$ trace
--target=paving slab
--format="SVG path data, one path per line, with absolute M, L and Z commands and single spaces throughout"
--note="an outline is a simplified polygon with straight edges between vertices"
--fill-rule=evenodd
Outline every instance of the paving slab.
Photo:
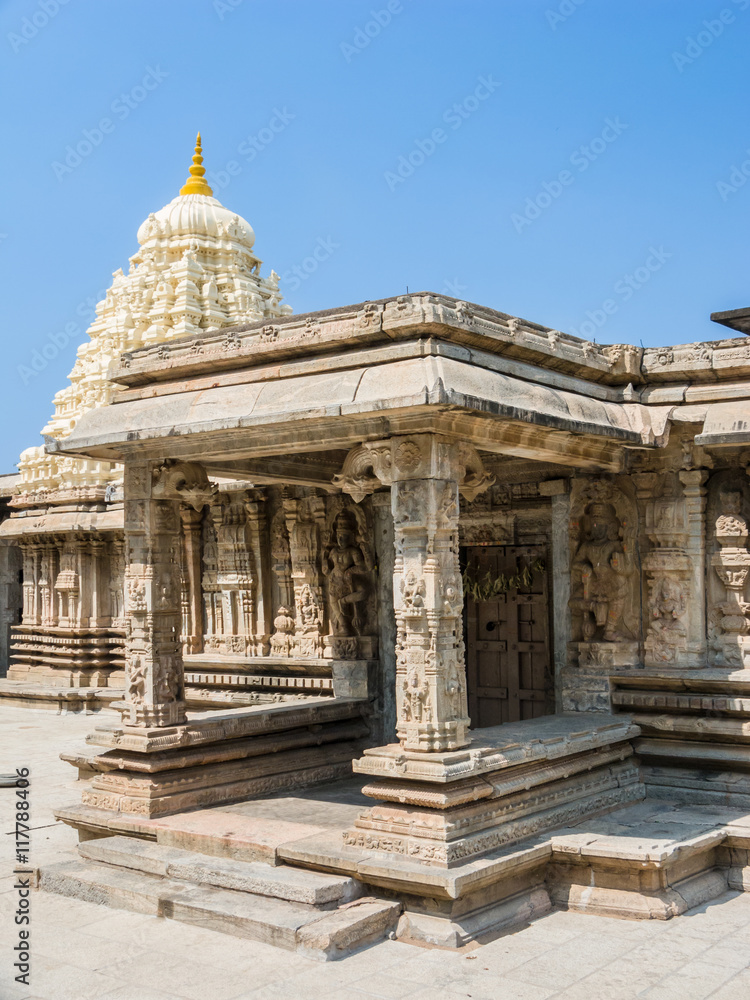
M 750 893 L 731 892 L 669 921 L 625 921 L 558 910 L 478 948 L 455 952 L 429 950 L 397 941 L 383 941 L 338 963 L 322 963 L 248 939 L 232 938 L 233 950 L 228 950 L 226 936 L 208 928 L 125 910 L 106 910 L 98 904 L 37 891 L 32 897 L 34 934 L 40 945 L 30 991 L 14 983 L 8 972 L 12 964 L 6 912 L 0 910 L 0 995 L 5 1000 L 192 1000 L 196 997 L 216 999 L 208 984 L 225 977 L 238 991 L 225 1000 L 324 997 L 328 1000 L 356 1000 L 369 996 L 395 1000 L 467 1000 L 559 1000 L 635 1000 L 651 989 L 649 1000 L 664 1000 L 678 992 L 679 1000 L 689 1000 L 691 990 L 700 984 L 699 968 L 680 975 L 692 960 L 726 971 L 728 978 L 713 983 L 710 1000 L 746 1000 L 750 995 L 750 971 L 739 968 L 750 940 Z M 53 811 L 80 796 L 73 768 L 57 759 L 61 749 L 79 746 L 98 719 L 0 706 L 0 770 L 7 772 L 18 766 L 30 766 L 35 794 L 33 851 L 48 851 L 44 864 L 76 853 L 75 831 L 55 824 Z M 571 954 L 585 954 L 594 939 L 604 944 L 611 939 L 633 946 L 618 957 L 596 954 L 601 964 L 568 987 L 559 981 L 550 986 L 524 981 L 516 970 L 564 945 Z M 0 793 L 0 831 L 7 833 L 11 827 L 9 801 Z M 286 806 L 278 819 L 309 819 L 315 807 L 307 797 L 305 817 Z M 669 803 L 645 801 L 640 806 L 663 812 Z M 187 981 L 198 965 L 205 976 L 190 987 Z M 265 816 L 280 808 L 266 801 L 262 808 Z M 121 962 L 113 961 L 113 948 L 122 954 Z M 681 822 L 670 805 L 670 821 Z M 131 978 L 138 969 L 138 984 Z

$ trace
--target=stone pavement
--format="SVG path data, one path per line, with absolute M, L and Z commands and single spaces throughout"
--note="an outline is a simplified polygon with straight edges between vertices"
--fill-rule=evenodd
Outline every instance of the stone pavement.
M 389 1000 L 631 1000 L 750 1000 L 750 894 L 730 893 L 673 921 L 630 922 L 558 911 L 482 947 L 455 952 L 422 949 L 395 941 L 384 942 L 339 962 L 323 964 L 292 953 L 196 927 L 39 892 L 33 892 L 31 932 L 32 973 L 30 989 L 14 982 L 12 944 L 16 943 L 13 839 L 10 835 L 12 790 L 0 790 L 0 1000 L 280 1000 L 385 998 Z M 0 707 L 0 774 L 25 766 L 31 768 L 32 863 L 37 866 L 75 853 L 75 832 L 53 821 L 52 808 L 78 800 L 74 769 L 58 760 L 59 751 L 80 746 L 97 717 L 59 716 L 47 711 Z

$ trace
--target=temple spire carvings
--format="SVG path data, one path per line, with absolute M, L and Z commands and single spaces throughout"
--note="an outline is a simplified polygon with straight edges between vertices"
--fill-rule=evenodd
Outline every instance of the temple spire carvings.
M 162 344 L 178 337 L 197 336 L 205 331 L 289 315 L 292 307 L 281 304 L 278 274 L 260 277 L 262 262 L 254 252 L 255 233 L 247 221 L 218 202 L 206 180 L 199 134 L 189 178 L 177 197 L 162 209 L 149 215 L 138 231 L 139 250 L 131 257 L 128 272 L 118 269 L 104 299 L 97 304 L 97 317 L 88 329 L 88 340 L 78 348 L 76 361 L 69 377 L 71 383 L 54 396 L 54 413 L 41 434 L 57 439 L 67 437 L 85 411 L 108 404 L 119 390 L 108 379 L 108 367 L 121 356 L 140 347 Z M 77 491 L 79 498 L 122 478 L 120 465 L 46 454 L 42 445 L 25 449 L 20 460 L 21 484 L 17 491 L 31 502 L 40 497 L 46 499 L 63 489 Z

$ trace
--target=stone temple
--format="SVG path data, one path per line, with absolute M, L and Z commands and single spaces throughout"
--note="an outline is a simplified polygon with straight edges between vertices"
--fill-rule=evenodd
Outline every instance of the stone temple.
M 81 777 L 81 800 L 60 809 L 58 818 L 78 831 L 80 859 L 41 870 L 41 888 L 197 922 L 331 958 L 384 935 L 453 948 L 559 907 L 631 918 L 671 918 L 726 891 L 750 888 L 750 309 L 713 314 L 728 338 L 652 349 L 591 343 L 493 309 L 425 291 L 299 315 L 283 303 L 276 273 L 263 277 L 250 224 L 220 204 L 205 181 L 199 141 L 188 180 L 176 199 L 142 223 L 128 273 L 117 271 L 39 445 L 22 453 L 18 476 L 0 478 L 0 603 L 7 670 L 0 694 L 9 704 L 100 712 L 85 747 L 65 755 Z

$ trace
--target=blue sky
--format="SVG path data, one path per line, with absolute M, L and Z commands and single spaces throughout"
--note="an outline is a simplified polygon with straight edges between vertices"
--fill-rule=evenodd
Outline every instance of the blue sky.
M 708 321 L 710 312 L 750 305 L 745 232 L 750 211 L 750 139 L 747 63 L 750 0 L 272 0 L 14 0 L 0 4 L 1 85 L 4 96 L 0 241 L 4 310 L 0 471 L 12 471 L 21 449 L 37 443 L 55 392 L 64 385 L 95 303 L 134 250 L 140 221 L 173 198 L 184 180 L 198 128 L 217 198 L 252 222 L 264 268 L 279 271 L 287 301 L 299 312 L 425 289 L 450 294 L 605 343 L 659 344 L 720 338 L 722 329 Z M 331 251 L 313 274 L 294 272 L 322 241 Z M 69 169 L 65 151 L 96 135 L 102 118 L 111 124 Z

